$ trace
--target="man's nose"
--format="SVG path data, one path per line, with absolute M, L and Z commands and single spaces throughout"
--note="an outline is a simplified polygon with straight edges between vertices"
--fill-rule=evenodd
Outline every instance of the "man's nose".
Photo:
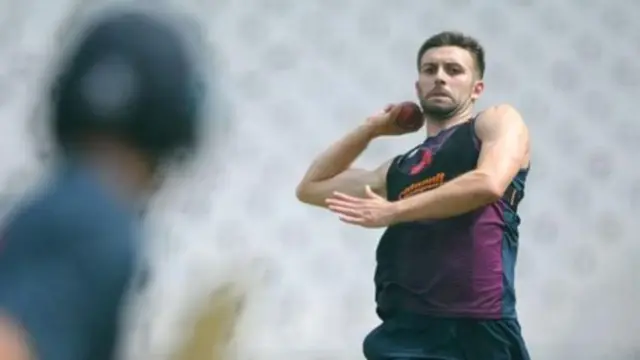
M 442 85 L 446 84 L 446 74 L 444 70 L 445 69 L 439 68 L 435 75 L 434 80 L 435 78 L 435 84 L 438 85 Z

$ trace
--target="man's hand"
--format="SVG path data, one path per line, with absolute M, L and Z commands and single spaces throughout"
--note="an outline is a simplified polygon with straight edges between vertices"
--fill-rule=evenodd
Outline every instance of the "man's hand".
M 301 202 L 317 206 L 326 207 L 326 199 L 336 191 L 346 194 L 358 196 L 364 196 L 363 189 L 366 184 L 370 185 L 377 194 L 384 195 L 386 191 L 386 176 L 391 160 L 385 162 L 374 170 L 365 170 L 352 167 L 353 162 L 366 148 L 372 140 L 380 136 L 399 135 L 412 131 L 400 128 L 396 123 L 395 119 L 400 109 L 394 105 L 388 105 L 379 113 L 367 118 L 365 122 L 333 144 L 315 159 L 296 188 L 296 196 Z
M 372 127 L 374 130 L 375 137 L 382 136 L 401 135 L 414 132 L 417 130 L 410 130 L 399 127 L 395 119 L 398 114 L 400 109 L 398 104 L 389 104 L 379 113 L 371 116 L 366 119 L 366 125 Z
M 347 195 L 339 192 L 335 192 L 332 197 L 326 198 L 327 208 L 336 213 L 343 222 L 368 228 L 376 228 L 387 227 L 395 223 L 398 211 L 395 203 L 389 201 L 378 195 L 368 186 L 365 187 L 365 197 L 361 198 Z

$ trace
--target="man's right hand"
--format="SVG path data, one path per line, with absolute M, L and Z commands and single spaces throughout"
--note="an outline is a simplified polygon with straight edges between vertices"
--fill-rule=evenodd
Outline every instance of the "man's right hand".
M 371 127 L 373 132 L 376 137 L 383 136 L 390 136 L 401 135 L 414 132 L 417 130 L 407 130 L 397 125 L 395 118 L 398 114 L 400 109 L 399 110 L 398 104 L 389 104 L 381 112 L 371 116 L 366 119 L 366 125 Z
M 380 113 L 368 117 L 364 123 L 336 142 L 315 159 L 297 188 L 296 193 L 299 200 L 305 203 L 325 207 L 327 198 L 333 195 L 336 191 L 354 196 L 364 196 L 366 186 L 370 187 L 374 192 L 382 196 L 386 196 L 386 176 L 391 160 L 385 162 L 375 169 L 371 170 L 360 169 L 351 167 L 352 163 L 365 149 L 372 139 L 381 136 L 400 135 L 412 132 L 398 126 L 395 121 L 400 109 L 396 104 L 386 106 Z

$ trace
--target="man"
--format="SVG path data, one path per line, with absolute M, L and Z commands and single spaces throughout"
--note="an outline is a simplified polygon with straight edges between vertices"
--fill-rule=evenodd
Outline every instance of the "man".
M 59 156 L 58 162 L 49 178 L 13 212 L 3 230 L 0 247 L 0 360 L 99 360 L 113 358 L 118 325 L 117 318 L 124 294 L 137 267 L 138 221 L 147 195 L 157 184 L 157 179 L 166 162 L 196 149 L 203 89 L 199 75 L 197 58 L 191 47 L 193 42 L 168 15 L 125 9 L 107 13 L 93 23 L 81 37 L 78 45 L 63 62 L 53 84 L 51 125 Z
M 429 38 L 418 51 L 417 65 L 419 74 L 415 86 L 424 114 L 428 136 L 424 142 L 405 154 L 395 157 L 371 172 L 350 167 L 375 137 L 404 133 L 394 122 L 393 106 L 372 117 L 333 145 L 316 159 L 297 188 L 297 198 L 306 203 L 326 207 L 336 213 L 343 222 L 370 228 L 388 227 L 378 246 L 375 280 L 377 309 L 383 323 L 368 335 L 364 343 L 365 356 L 371 360 L 427 359 L 468 360 L 521 360 L 529 357 L 521 336 L 515 308 L 514 271 L 518 242 L 518 223 L 517 206 L 522 197 L 529 164 L 529 134 L 520 114 L 508 104 L 491 107 L 474 116 L 474 105 L 484 90 L 484 51 L 477 41 L 460 33 L 444 32 Z

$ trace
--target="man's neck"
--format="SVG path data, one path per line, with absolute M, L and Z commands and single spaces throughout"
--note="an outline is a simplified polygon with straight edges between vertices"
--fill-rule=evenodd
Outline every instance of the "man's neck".
M 82 167 L 88 168 L 97 178 L 117 196 L 126 202 L 132 203 L 135 206 L 141 202 L 145 201 L 146 191 L 150 181 L 150 174 L 141 158 L 134 153 L 106 146 L 108 147 L 95 148 L 91 151 L 79 156 L 74 160 L 80 163 Z
M 474 109 L 470 107 L 463 111 L 458 112 L 453 116 L 449 118 L 445 119 L 441 119 L 435 120 L 428 117 L 425 118 L 426 124 L 427 137 L 432 137 L 437 135 L 442 131 L 460 124 L 470 120 Z

